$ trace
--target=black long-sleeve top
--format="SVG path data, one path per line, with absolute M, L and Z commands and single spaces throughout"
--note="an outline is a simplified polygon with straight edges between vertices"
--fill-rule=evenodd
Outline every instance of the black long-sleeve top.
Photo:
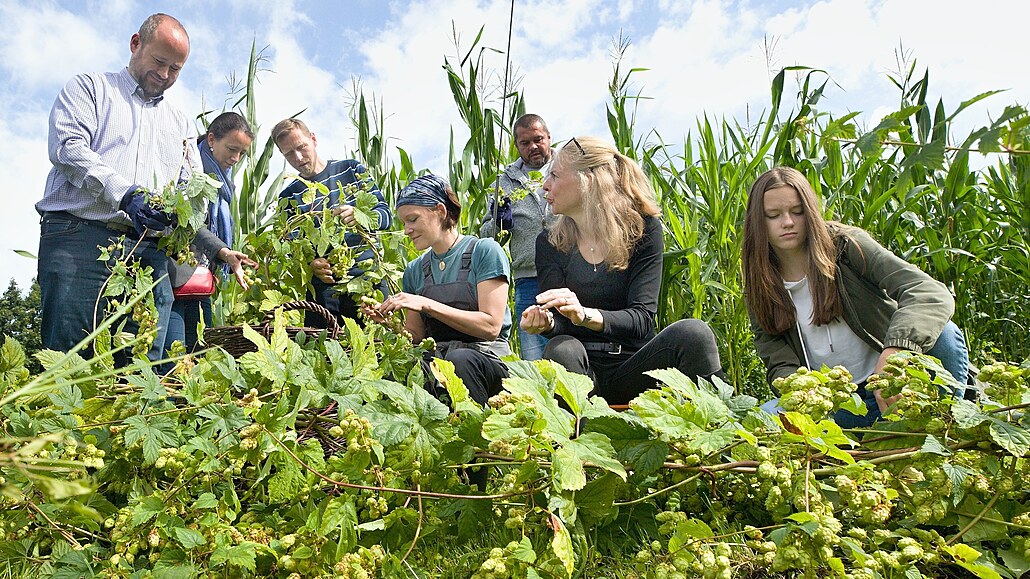
M 632 351 L 639 349 L 655 336 L 656 317 L 662 270 L 663 248 L 663 234 L 660 220 L 655 217 L 644 217 L 644 235 L 638 240 L 630 257 L 627 269 L 619 271 L 610 270 L 605 263 L 596 267 L 585 260 L 575 247 L 568 253 L 560 253 L 547 239 L 547 230 L 538 236 L 536 244 L 536 264 L 540 291 L 565 287 L 575 292 L 582 306 L 599 309 L 603 317 L 605 327 L 599 332 L 575 325 L 555 310 L 554 315 L 554 328 L 548 337 L 567 334 L 586 342 L 611 342 L 620 344 Z

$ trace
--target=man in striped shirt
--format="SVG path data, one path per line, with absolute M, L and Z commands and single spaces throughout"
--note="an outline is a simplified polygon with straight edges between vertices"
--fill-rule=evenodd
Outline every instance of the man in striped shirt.
M 370 191 L 379 200 L 373 209 L 378 217 L 377 230 L 386 230 L 392 225 L 392 214 L 381 192 L 370 180 L 367 169 L 357 160 L 323 160 L 317 149 L 317 138 L 302 120 L 290 118 L 277 123 L 272 130 L 273 139 L 286 160 L 306 181 L 324 184 L 330 192 L 325 196 L 319 195 L 310 203 L 305 203 L 303 197 L 308 188 L 307 184 L 297 179 L 280 193 L 280 200 L 287 210 L 296 212 L 319 211 L 328 208 L 347 225 L 352 226 L 356 223 L 354 216 L 356 199 L 345 194 L 343 189 L 352 184 L 371 184 Z M 353 298 L 336 290 L 331 264 L 323 255 L 311 261 L 313 295 L 308 296 L 338 316 L 357 318 L 358 306 Z M 347 232 L 343 240 L 349 247 L 357 247 L 365 243 L 361 235 L 355 232 Z M 319 315 L 307 312 L 304 325 L 323 328 L 326 324 Z M 358 256 L 357 261 L 372 259 L 373 253 L 370 247 Z M 361 276 L 362 270 L 356 266 L 349 271 L 351 276 Z M 379 290 L 386 294 L 385 285 Z
M 43 347 L 68 352 L 95 328 L 106 307 L 99 296 L 112 264 L 99 261 L 100 248 L 123 243 L 141 267 L 152 266 L 155 281 L 167 274 L 167 257 L 157 246 L 157 235 L 172 223 L 168 216 L 148 206 L 142 193 L 188 177 L 200 158 L 195 146 L 195 129 L 185 114 L 163 100 L 164 91 L 174 84 L 189 54 L 189 37 L 177 19 L 161 13 L 150 16 L 130 39 L 130 64 L 120 72 L 80 74 L 68 82 L 56 99 L 49 118 L 48 150 L 52 166 L 42 198 L 35 206 L 42 217 L 37 279 L 41 290 Z M 153 361 L 161 357 L 173 294 L 168 279 L 162 279 L 154 290 L 154 301 L 158 311 L 157 334 L 148 355 Z

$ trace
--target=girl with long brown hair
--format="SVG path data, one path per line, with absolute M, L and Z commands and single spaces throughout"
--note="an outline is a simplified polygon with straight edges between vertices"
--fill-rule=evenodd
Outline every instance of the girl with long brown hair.
M 776 167 L 761 175 L 751 188 L 745 218 L 742 256 L 747 306 L 752 319 L 756 348 L 766 366 L 769 383 L 802 367 L 816 369 L 841 365 L 849 370 L 870 412 L 863 418 L 842 411 L 834 417 L 840 425 L 851 427 L 871 424 L 894 402 L 864 388 L 865 380 L 882 369 L 889 356 L 904 349 L 936 356 L 961 385 L 968 375 L 968 356 L 963 335 L 950 319 L 954 311 L 954 299 L 945 286 L 875 242 L 864 230 L 824 219 L 817 195 L 805 176 L 794 168 Z

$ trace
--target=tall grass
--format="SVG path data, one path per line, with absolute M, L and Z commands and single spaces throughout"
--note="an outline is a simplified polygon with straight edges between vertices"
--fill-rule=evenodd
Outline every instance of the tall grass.
M 892 78 L 900 93 L 898 110 L 886 116 L 874 129 L 863 132 L 854 120 L 858 112 L 839 118 L 820 110 L 819 102 L 830 78 L 822 71 L 805 67 L 784 68 L 772 81 L 770 108 L 746 128 L 732 119 L 715 122 L 705 114 L 698 119 L 696 133 L 674 150 L 653 128 L 644 139 L 633 139 L 625 108 L 635 68 L 611 82 L 613 111 L 608 116 L 615 142 L 633 144 L 659 195 L 666 225 L 666 257 L 659 322 L 665 324 L 688 315 L 708 320 L 722 344 L 725 368 L 735 384 L 754 393 L 762 394 L 761 367 L 754 354 L 748 317 L 743 300 L 740 255 L 742 225 L 748 188 L 762 172 L 778 164 L 801 169 L 824 199 L 826 217 L 863 227 L 891 249 L 948 285 L 957 298 L 956 322 L 963 328 L 978 361 L 994 356 L 1021 359 L 1030 354 L 1026 341 L 1028 321 L 1028 202 L 1027 113 L 1015 105 L 989 124 L 954 142 L 951 128 L 956 115 L 994 92 L 974 96 L 949 112 L 943 102 L 926 103 L 929 71 L 916 78 L 914 63 L 903 77 Z M 994 162 L 983 171 L 970 169 L 970 154 L 987 153 Z M 798 88 L 789 111 L 784 109 L 788 79 Z
M 624 66 L 625 42 L 616 41 L 606 117 L 611 136 L 619 150 L 638 161 L 651 179 L 664 215 L 666 251 L 658 322 L 663 326 L 685 316 L 707 320 L 717 334 L 728 376 L 742 390 L 762 397 L 767 391 L 762 368 L 753 348 L 750 324 L 743 299 L 740 256 L 743 215 L 749 187 L 762 172 L 778 164 L 800 169 L 824 199 L 825 216 L 862 227 L 889 248 L 948 285 L 957 299 L 956 321 L 965 332 L 976 362 L 993 357 L 1020 360 L 1030 355 L 1028 341 L 1030 294 L 1030 156 L 1030 118 L 1022 107 L 1011 106 L 989 124 L 960 137 L 954 134 L 954 119 L 975 103 L 998 96 L 993 91 L 974 96 L 950 110 L 943 101 L 928 103 L 929 71 L 918 73 L 914 61 L 888 79 L 898 88 L 898 108 L 867 130 L 857 124 L 858 112 L 836 117 L 819 106 L 832 78 L 823 70 L 801 66 L 782 68 L 771 83 L 769 108 L 746 123 L 699 114 L 695 130 L 678 143 L 666 143 L 657 127 L 638 131 L 635 112 L 650 100 L 632 82 L 648 69 Z M 462 227 L 475 232 L 498 172 L 517 156 L 509 130 L 515 119 L 526 111 L 521 91 L 487 80 L 497 77 L 486 67 L 481 28 L 472 45 L 443 60 L 455 106 L 470 136 L 461 144 L 451 131 L 448 178 L 465 203 Z M 404 149 L 388 147 L 383 107 L 355 84 L 350 116 L 358 134 L 354 156 L 366 164 L 390 203 L 405 184 L 424 170 Z M 274 144 L 268 139 L 259 153 L 256 140 L 245 170 L 237 212 L 242 233 L 259 229 L 282 184 L 281 175 L 269 181 L 268 165 Z M 263 57 L 253 49 L 244 98 L 248 119 L 258 129 L 253 83 Z M 398 234 L 388 239 L 387 255 L 404 263 L 415 255 Z M 974 155 L 988 155 L 987 167 L 977 170 L 970 161 Z

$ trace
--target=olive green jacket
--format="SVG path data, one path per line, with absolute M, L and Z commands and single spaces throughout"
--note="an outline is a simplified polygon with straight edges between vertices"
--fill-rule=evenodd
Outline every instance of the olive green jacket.
M 844 320 L 853 332 L 877 351 L 892 347 L 923 353 L 933 347 L 944 327 L 954 314 L 954 299 L 947 287 L 883 247 L 862 229 L 831 222 L 828 227 L 837 247 L 837 289 L 842 301 Z M 790 375 L 806 363 L 798 326 L 780 335 L 766 333 L 751 317 L 756 348 L 767 369 L 767 380 L 771 384 L 775 378 Z

